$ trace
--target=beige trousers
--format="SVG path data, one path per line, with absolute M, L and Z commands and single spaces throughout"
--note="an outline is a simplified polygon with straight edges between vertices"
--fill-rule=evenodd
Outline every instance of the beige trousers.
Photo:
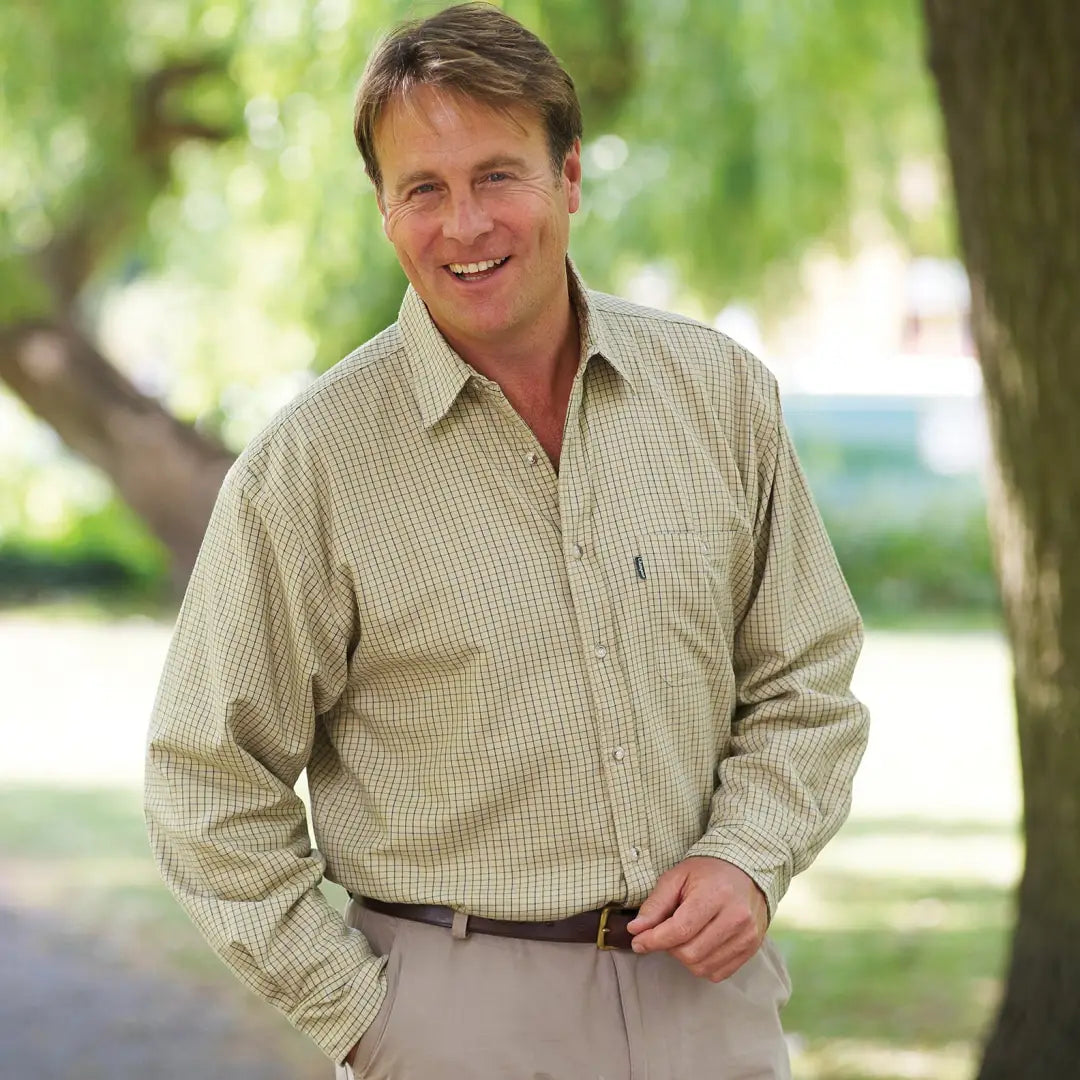
M 386 956 L 389 991 L 383 1008 L 361 1040 L 355 1064 L 356 1080 L 772 1080 L 791 1076 L 778 1013 L 791 992 L 784 964 L 770 941 L 732 977 L 718 984 L 694 976 L 671 956 L 661 953 L 641 956 L 625 951 L 604 951 L 588 945 L 540 942 L 473 934 L 456 939 L 450 930 L 379 914 L 350 901 L 345 921 L 364 932 L 377 952 Z

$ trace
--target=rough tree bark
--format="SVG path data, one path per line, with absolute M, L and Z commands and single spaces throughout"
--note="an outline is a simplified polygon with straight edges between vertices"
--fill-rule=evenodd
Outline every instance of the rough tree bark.
M 1080 516 L 1080 63 L 1080 21 L 1074 0 L 925 0 L 930 60 L 942 104 L 956 195 L 961 243 L 972 284 L 973 329 L 983 371 L 997 466 L 990 511 L 1007 626 L 1015 664 L 1015 692 L 1024 792 L 1026 860 L 1018 898 L 1018 917 L 1004 998 L 985 1050 L 980 1080 L 1071 1080 L 1080 1070 Z
M 154 400 L 142 394 L 76 330 L 45 323 L 33 323 L 0 330 L 0 378 L 76 452 L 108 474 L 119 495 L 135 510 L 171 552 L 173 577 L 178 586 L 187 581 L 219 486 L 234 457 L 223 446 L 173 417 Z

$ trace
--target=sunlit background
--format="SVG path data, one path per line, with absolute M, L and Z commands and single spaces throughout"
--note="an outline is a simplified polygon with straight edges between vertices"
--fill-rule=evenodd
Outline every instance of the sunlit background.
M 796 1076 L 808 1080 L 949 1080 L 970 1076 L 997 998 L 1019 859 L 1019 792 L 1008 665 L 984 515 L 988 444 L 970 332 L 968 283 L 953 246 L 952 206 L 935 102 L 923 69 L 917 4 L 898 0 L 863 5 L 737 4 L 716 0 L 507 2 L 501 6 L 542 33 L 572 70 L 585 104 L 585 199 L 570 251 L 592 286 L 708 321 L 754 350 L 778 376 L 789 426 L 869 633 L 855 688 L 871 707 L 875 725 L 847 826 L 784 900 L 774 929 L 797 988 L 786 1015 Z M 393 319 L 403 286 L 351 138 L 350 95 L 376 33 L 402 15 L 441 7 L 352 0 L 59 0 L 46 6 L 18 0 L 0 10 L 0 333 L 35 318 L 71 323 L 143 394 L 234 453 L 310 379 Z M 177 605 L 170 551 L 118 495 L 109 474 L 67 448 L 64 415 L 39 418 L 0 382 L 0 1076 L 327 1076 L 322 1056 L 221 969 L 160 884 L 145 847 L 138 796 L 146 720 Z

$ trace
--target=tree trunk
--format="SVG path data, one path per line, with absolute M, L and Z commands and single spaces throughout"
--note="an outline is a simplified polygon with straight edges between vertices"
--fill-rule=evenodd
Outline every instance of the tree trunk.
M 942 104 L 957 203 L 960 237 L 972 285 L 973 330 L 980 356 L 997 465 L 991 496 L 991 518 L 1007 627 L 1015 663 L 1015 692 L 1024 792 L 1025 867 L 1018 897 L 1018 922 L 1004 997 L 982 1061 L 981 1080 L 1072 1080 L 1080 1069 L 1080 436 L 1080 19 L 1075 0 L 925 0 L 931 63 Z
M 120 494 L 171 552 L 174 582 L 181 586 L 190 574 L 219 486 L 233 458 L 224 447 L 177 420 L 154 400 L 142 394 L 96 350 L 93 344 L 73 330 L 37 322 L 0 331 L 0 376 L 33 411 L 48 423 L 71 449 L 104 470 Z

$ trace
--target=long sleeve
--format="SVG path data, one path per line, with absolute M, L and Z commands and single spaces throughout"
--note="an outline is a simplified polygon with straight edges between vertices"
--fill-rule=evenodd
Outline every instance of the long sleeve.
M 304 806 L 292 788 L 310 756 L 319 716 L 331 708 L 344 687 L 355 603 L 350 585 L 313 556 L 289 517 L 239 465 L 222 488 L 181 612 L 154 708 L 147 750 L 145 805 L 151 843 L 165 881 L 219 956 L 247 985 L 287 1015 L 332 1058 L 340 1061 L 377 1013 L 386 991 L 383 959 L 374 955 L 363 936 L 347 927 L 318 889 L 325 863 L 309 844 Z
M 850 692 L 850 681 L 862 642 L 862 625 L 785 429 L 774 390 L 770 424 L 759 459 L 754 586 L 748 608 L 736 628 L 733 657 L 736 682 L 736 704 L 730 753 L 720 763 L 707 831 L 687 854 L 717 856 L 742 868 L 763 889 L 772 915 L 792 876 L 807 867 L 844 821 L 850 806 L 851 784 L 867 740 L 868 713 Z

